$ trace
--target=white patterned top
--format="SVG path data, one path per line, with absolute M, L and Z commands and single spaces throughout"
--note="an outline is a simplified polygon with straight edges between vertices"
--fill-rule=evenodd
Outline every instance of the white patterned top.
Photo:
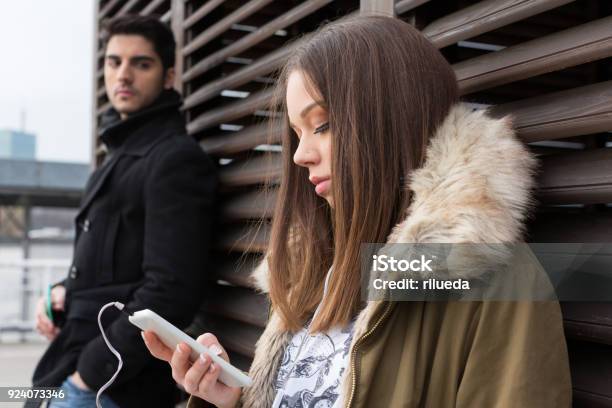
M 323 333 L 308 334 L 309 323 L 305 327 L 295 334 L 285 350 L 282 362 L 278 372 L 275 387 L 277 392 L 272 408 L 329 408 L 342 406 L 339 387 L 347 370 L 349 359 L 349 350 L 353 335 L 354 320 L 346 327 L 335 327 Z M 327 291 L 327 283 L 332 271 L 331 267 L 325 280 L 324 297 Z M 318 307 L 313 317 L 318 313 Z

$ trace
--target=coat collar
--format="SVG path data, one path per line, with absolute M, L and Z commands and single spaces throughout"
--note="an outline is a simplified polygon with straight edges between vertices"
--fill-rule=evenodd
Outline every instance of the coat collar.
M 91 176 L 82 199 L 77 219 L 83 215 L 109 177 L 114 167 L 123 155 L 143 157 L 156 145 L 170 135 L 177 133 L 186 133 L 184 121 L 182 116 L 178 109 L 182 103 L 180 95 L 174 90 L 165 90 L 151 106 L 132 115 L 121 121 L 119 114 L 114 108 L 110 108 L 103 116 L 100 125 L 100 137 L 110 151 L 110 157 Z
M 125 120 L 121 119 L 119 113 L 112 107 L 104 113 L 101 119 L 99 136 L 109 150 L 137 156 L 144 156 L 155 144 L 156 140 L 166 135 L 168 130 L 180 129 L 184 131 L 184 121 L 179 111 L 182 101 L 180 94 L 173 89 L 163 91 L 153 104 L 148 107 L 129 116 Z

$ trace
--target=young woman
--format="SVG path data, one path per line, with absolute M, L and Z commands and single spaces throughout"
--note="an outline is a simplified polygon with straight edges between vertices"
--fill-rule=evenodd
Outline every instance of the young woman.
M 169 351 L 152 333 L 145 333 L 145 342 L 154 356 L 170 361 L 175 380 L 193 395 L 188 407 L 198 407 L 204 399 L 220 407 L 531 407 L 569 407 L 571 392 L 567 354 L 559 305 L 555 302 L 362 302 L 360 296 L 360 247 L 362 243 L 507 243 L 520 241 L 533 183 L 534 160 L 513 134 L 509 119 L 495 119 L 459 104 L 457 82 L 452 69 L 437 50 L 413 27 L 397 19 L 370 16 L 353 18 L 327 25 L 298 45 L 279 77 L 278 91 L 283 129 L 283 172 L 267 257 L 253 274 L 258 288 L 269 295 L 272 307 L 269 323 L 258 342 L 250 373 L 254 386 L 240 390 L 216 381 L 220 370 L 205 357 L 191 366 L 187 361 L 188 346 Z M 198 339 L 228 357 L 212 333 Z

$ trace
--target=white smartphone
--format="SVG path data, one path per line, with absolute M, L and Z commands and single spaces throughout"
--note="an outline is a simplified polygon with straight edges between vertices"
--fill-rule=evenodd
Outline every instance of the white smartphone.
M 141 329 L 155 332 L 165 345 L 174 350 L 179 343 L 183 342 L 190 346 L 192 351 L 190 357 L 191 362 L 196 361 L 200 354 L 206 354 L 221 368 L 221 372 L 219 376 L 219 381 L 229 386 L 236 387 L 246 387 L 252 385 L 252 380 L 244 372 L 233 366 L 217 355 L 209 351 L 209 349 L 197 342 L 191 337 L 173 325 L 151 310 L 147 309 L 133 313 L 129 318 L 130 322 Z

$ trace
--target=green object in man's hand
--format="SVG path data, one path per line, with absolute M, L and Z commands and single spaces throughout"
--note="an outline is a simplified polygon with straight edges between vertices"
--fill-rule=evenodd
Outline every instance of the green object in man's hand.
M 53 321 L 52 303 L 51 298 L 51 293 L 52 285 L 48 285 L 47 291 L 46 302 L 46 313 L 50 320 Z

